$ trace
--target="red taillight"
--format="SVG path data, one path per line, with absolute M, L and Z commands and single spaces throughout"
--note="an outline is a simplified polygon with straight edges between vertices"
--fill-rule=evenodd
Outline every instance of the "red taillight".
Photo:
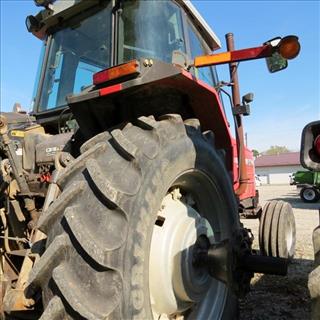
M 316 155 L 320 157 L 320 133 L 316 138 L 314 142 L 314 145 L 315 153 L 318 154 Z
M 104 83 L 112 80 L 121 78 L 129 76 L 139 75 L 140 73 L 140 66 L 138 61 L 136 60 L 135 60 L 130 61 L 130 62 L 113 67 L 99 72 L 94 74 L 93 77 L 93 84 L 96 85 Z

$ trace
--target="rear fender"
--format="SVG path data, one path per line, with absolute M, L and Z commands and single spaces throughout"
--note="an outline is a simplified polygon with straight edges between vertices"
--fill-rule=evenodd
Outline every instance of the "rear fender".
M 194 117 L 199 119 L 203 131 L 212 130 L 215 135 L 215 144 L 218 149 L 224 149 L 226 153 L 227 168 L 233 173 L 233 153 L 230 130 L 219 96 L 215 89 L 200 80 L 196 79 L 193 75 L 177 66 L 159 61 L 154 61 L 152 65 L 145 66 L 141 60 L 140 77 L 120 83 L 114 83 L 110 85 L 94 86 L 80 94 L 68 97 L 68 103 L 82 131 L 87 138 L 112 127 L 120 123 L 133 120 L 140 116 L 154 115 L 156 117 L 166 113 L 179 113 L 184 119 Z

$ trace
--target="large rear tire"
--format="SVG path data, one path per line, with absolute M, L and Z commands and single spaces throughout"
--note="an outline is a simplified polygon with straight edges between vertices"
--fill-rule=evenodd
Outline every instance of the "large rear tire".
M 67 167 L 58 182 L 63 192 L 40 218 L 38 228 L 47 234 L 46 250 L 34 267 L 30 276 L 28 292 L 32 294 L 42 287 L 44 311 L 41 319 L 147 319 L 167 317 L 163 312 L 168 306 L 156 305 L 152 298 L 155 294 L 153 273 L 160 266 L 152 265 L 152 251 L 157 245 L 151 244 L 155 229 L 167 224 L 165 218 L 161 216 L 165 200 L 177 190 L 182 195 L 176 198 L 182 219 L 188 226 L 194 224 L 196 236 L 200 236 L 202 231 L 197 226 L 198 221 L 204 221 L 211 233 L 210 241 L 219 241 L 228 237 L 240 227 L 237 206 L 229 176 L 219 152 L 215 151 L 212 133 L 202 134 L 197 120 L 191 120 L 184 123 L 178 115 L 169 115 L 156 122 L 152 117 L 138 119 L 135 125 L 129 124 L 122 129 L 100 134 L 87 142 L 82 148 L 83 154 Z M 189 263 L 192 256 L 192 240 L 185 240 L 189 233 L 184 230 L 179 230 L 186 233 L 186 237 L 177 237 L 177 241 L 181 241 L 181 248 L 190 253 L 182 259 L 182 251 L 170 261 L 169 248 L 158 254 L 175 269 L 172 288 L 177 305 L 175 314 L 198 319 L 237 319 L 237 300 L 225 286 Z M 189 282 L 183 270 L 187 264 L 192 276 Z M 160 268 L 172 268 L 165 265 Z M 168 232 L 163 237 L 168 239 Z M 160 286 L 157 290 L 165 290 Z

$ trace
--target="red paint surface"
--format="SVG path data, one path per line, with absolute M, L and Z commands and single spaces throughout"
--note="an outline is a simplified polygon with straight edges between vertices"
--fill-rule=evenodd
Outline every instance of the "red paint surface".
M 222 104 L 219 96 L 215 89 L 206 83 L 201 80 L 195 78 L 189 73 L 183 70 L 182 74 L 189 79 L 196 83 L 203 88 L 210 92 L 211 98 L 207 101 L 210 105 L 211 111 L 216 113 L 218 111 L 219 116 L 222 120 L 222 122 L 216 121 L 216 116 L 210 121 L 212 121 L 209 125 L 209 129 L 216 133 L 216 143 L 220 143 L 217 140 L 217 127 L 221 125 L 227 129 L 227 135 L 224 136 L 225 141 L 231 141 L 232 147 L 230 150 L 232 159 L 232 164 L 233 186 L 236 191 L 239 187 L 239 170 L 237 150 L 236 139 L 232 136 L 228 121 L 223 110 Z M 245 147 L 245 155 L 247 170 L 247 174 L 249 179 L 246 183 L 247 187 L 244 193 L 239 196 L 240 200 L 253 197 L 256 195 L 255 180 L 255 173 L 254 160 L 252 151 Z M 207 123 L 210 118 L 212 112 L 206 113 L 198 112 L 194 109 L 203 129 L 203 124 Z
M 246 183 L 247 185 L 245 192 L 239 196 L 240 201 L 241 200 L 249 198 L 254 197 L 256 193 L 255 180 L 255 172 L 254 159 L 252 151 L 247 148 L 245 148 L 245 155 L 247 171 L 247 175 L 249 179 Z M 237 153 L 237 148 L 236 139 L 232 138 L 233 156 L 233 176 L 234 190 L 236 190 L 239 186 L 239 161 Z
M 265 46 L 258 47 L 245 49 L 239 50 L 231 51 L 231 62 L 234 61 L 241 61 L 245 60 L 258 59 L 270 56 L 270 55 L 272 51 L 271 47 L 269 45 L 265 45 Z
M 117 84 L 112 86 L 111 86 L 101 89 L 100 88 L 99 95 L 102 96 L 108 95 L 110 94 L 121 91 L 122 89 L 122 84 Z
M 320 156 L 320 136 L 319 134 L 316 138 L 314 143 L 315 149 L 317 155 Z

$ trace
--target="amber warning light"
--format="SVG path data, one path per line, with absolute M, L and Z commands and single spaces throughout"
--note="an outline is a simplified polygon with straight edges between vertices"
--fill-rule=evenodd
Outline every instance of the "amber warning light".
M 98 85 L 103 83 L 117 79 L 120 79 L 131 76 L 136 76 L 140 74 L 140 66 L 139 61 L 135 60 L 133 60 L 126 63 L 110 68 L 106 69 L 94 74 L 93 77 L 93 83 L 94 85 Z
M 294 36 L 288 36 L 286 37 L 285 37 L 280 41 L 278 50 L 281 56 L 286 59 L 290 60 L 293 59 L 298 56 L 298 55 L 300 51 L 300 45 L 298 39 L 298 37 Z

